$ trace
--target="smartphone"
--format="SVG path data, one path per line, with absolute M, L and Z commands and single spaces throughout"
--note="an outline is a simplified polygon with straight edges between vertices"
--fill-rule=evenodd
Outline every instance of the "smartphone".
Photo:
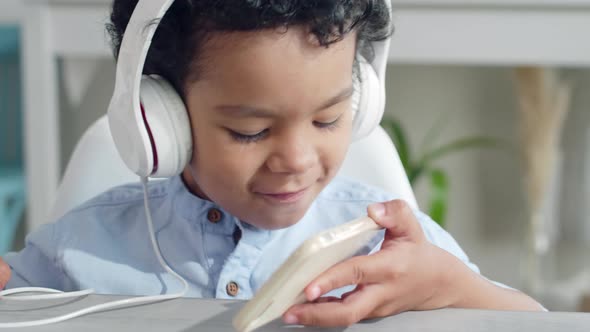
M 292 253 L 288 259 L 279 267 L 259 290 L 252 299 L 247 302 L 234 318 L 233 325 L 236 330 L 242 332 L 249 332 L 270 322 L 282 316 L 292 305 L 302 303 L 306 301 L 304 290 L 307 285 L 322 273 L 334 265 L 355 255 L 376 236 L 382 228 L 369 217 L 362 217 L 319 233 L 308 239 Z

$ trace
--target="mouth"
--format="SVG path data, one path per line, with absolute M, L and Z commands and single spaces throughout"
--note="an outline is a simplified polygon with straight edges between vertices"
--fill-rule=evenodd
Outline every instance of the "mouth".
M 298 201 L 303 198 L 308 191 L 309 187 L 308 187 L 294 191 L 284 192 L 258 192 L 257 194 L 270 201 L 273 203 L 283 203 L 281 204 L 290 203 L 294 203 Z

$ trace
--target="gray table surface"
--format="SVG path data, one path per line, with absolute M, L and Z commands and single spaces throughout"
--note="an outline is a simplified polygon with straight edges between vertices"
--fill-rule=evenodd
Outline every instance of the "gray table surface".
M 409 312 L 382 319 L 368 321 L 346 328 L 323 329 L 315 328 L 285 327 L 277 320 L 256 331 L 296 330 L 296 332 L 315 331 L 401 331 L 440 332 L 449 331 L 458 332 L 462 331 L 477 332 L 499 331 L 508 332 L 534 331 L 538 332 L 549 331 L 590 331 L 590 313 L 530 312 L 511 312 L 461 309 L 444 309 L 435 311 L 417 312 Z M 244 302 L 203 299 L 178 299 L 159 303 L 103 312 L 80 317 L 67 322 L 44 326 L 17 329 L 22 332 L 35 331 L 82 331 L 86 332 L 99 331 L 208 331 L 215 332 L 234 331 L 231 324 L 232 318 Z M 123 298 L 119 296 L 92 295 L 85 298 L 67 302 L 52 301 L 25 303 L 0 301 L 0 322 L 34 320 L 67 313 L 94 304 Z

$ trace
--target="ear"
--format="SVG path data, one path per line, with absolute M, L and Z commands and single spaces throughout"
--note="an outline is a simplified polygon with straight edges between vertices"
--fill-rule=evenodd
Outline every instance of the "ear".
M 142 77 L 140 93 L 140 98 L 144 112 L 146 125 L 151 135 L 154 154 L 154 167 L 152 177 L 170 177 L 180 174 L 189 161 L 192 153 L 192 139 L 190 122 L 186 108 L 181 98 L 169 82 L 159 76 L 153 75 Z

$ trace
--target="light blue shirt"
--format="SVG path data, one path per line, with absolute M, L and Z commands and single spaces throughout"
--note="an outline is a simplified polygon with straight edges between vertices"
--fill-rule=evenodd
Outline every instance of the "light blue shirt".
M 149 197 L 156 236 L 163 257 L 170 267 L 186 279 L 190 286 L 189 297 L 250 299 L 256 291 L 304 240 L 323 230 L 365 215 L 368 204 L 394 199 L 392 195 L 373 187 L 337 177 L 323 190 L 302 219 L 297 224 L 285 229 L 270 231 L 255 228 L 226 213 L 213 202 L 198 198 L 189 192 L 179 176 L 164 181 L 150 182 Z M 67 291 L 91 288 L 102 294 L 147 295 L 179 291 L 182 285 L 159 265 L 150 243 L 143 203 L 143 192 L 140 184 L 129 184 L 112 189 L 94 198 L 73 210 L 55 223 L 46 225 L 27 237 L 26 246 L 21 252 L 8 254 L 4 258 L 14 273 L 6 288 L 28 286 L 47 287 Z M 475 271 L 479 272 L 451 236 L 423 213 L 415 213 L 429 241 L 453 254 Z M 362 250 L 361 255 L 378 250 L 383 236 L 383 232 Z M 240 289 L 235 297 L 229 295 L 225 287 L 234 281 Z M 221 212 L 221 219 L 212 223 L 209 213 L 212 208 Z M 344 288 L 331 293 L 336 296 L 350 288 Z M 236 229 L 241 230 L 241 238 L 237 242 Z

